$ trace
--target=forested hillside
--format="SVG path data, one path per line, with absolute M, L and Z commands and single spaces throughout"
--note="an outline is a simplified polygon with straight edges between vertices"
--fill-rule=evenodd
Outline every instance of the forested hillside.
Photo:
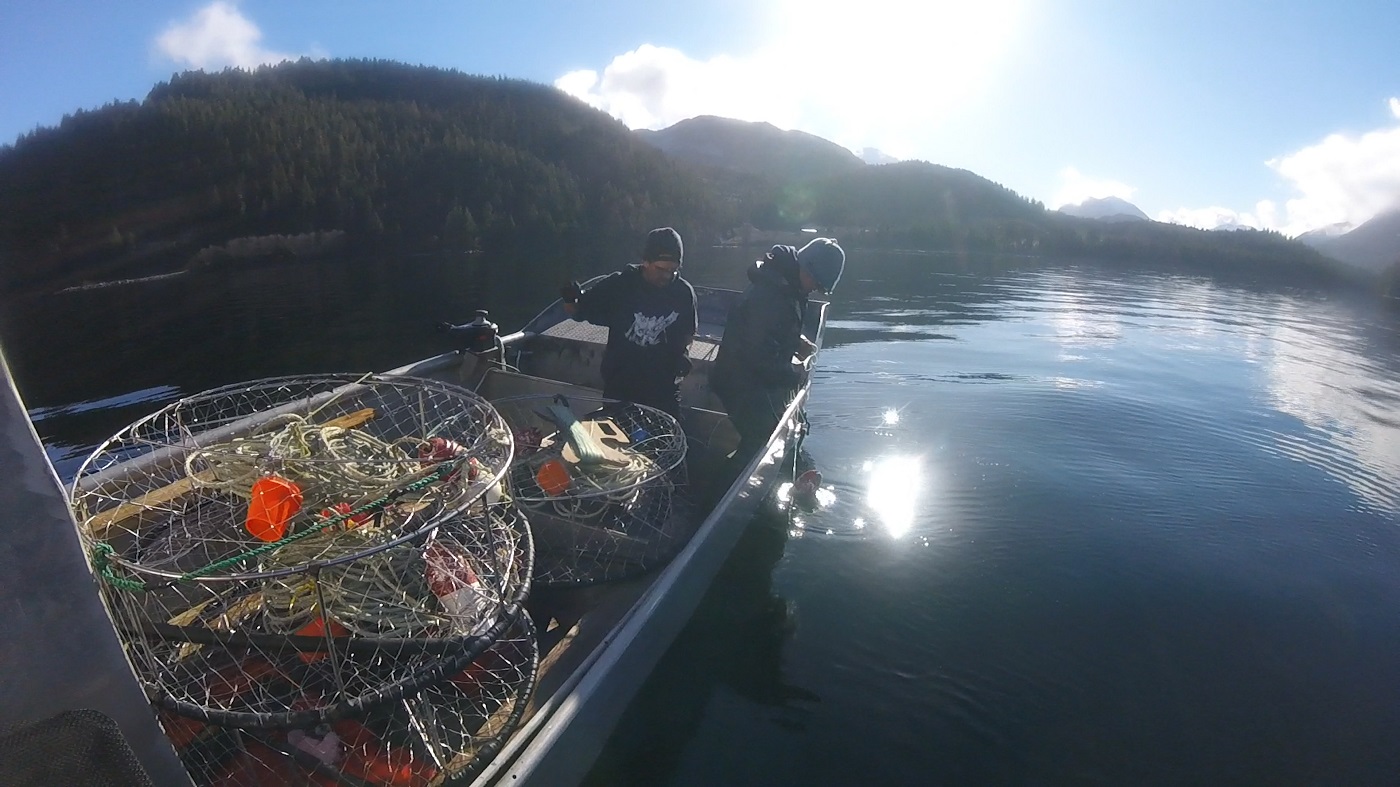
M 1214 233 L 1147 221 L 1113 224 L 1065 216 L 971 172 L 918 161 L 870 166 L 843 148 L 811 135 L 721 118 L 696 118 L 659 132 L 638 132 L 550 86 L 383 61 L 301 61 L 251 71 L 189 72 L 154 87 L 145 100 L 82 111 L 0 149 L 0 288 L 53 288 L 80 281 L 148 274 L 251 256 L 294 256 L 349 244 L 357 248 L 490 250 L 582 255 L 601 249 L 631 248 L 649 227 L 674 224 L 691 243 L 712 243 L 747 223 L 760 230 L 790 231 L 816 226 L 850 247 L 1062 255 L 1173 262 L 1206 269 L 1228 267 L 1266 274 L 1294 270 L 1333 277 L 1328 261 L 1314 250 L 1271 232 Z
M 200 248 L 244 236 L 344 230 L 354 241 L 471 248 L 482 244 L 550 249 L 634 239 L 651 226 L 674 223 L 687 233 L 732 225 L 734 208 L 720 209 L 705 188 L 660 152 L 638 141 L 621 123 L 545 85 L 379 61 L 304 61 L 250 71 L 187 72 L 155 87 L 144 101 L 117 104 L 69 116 L 56 128 L 39 130 L 0 150 L 0 257 L 5 285 L 107 274 L 135 266 L 179 264 Z
M 760 176 L 776 182 L 790 182 L 857 170 L 867 165 L 849 150 L 825 139 L 801 131 L 780 129 L 766 122 L 749 122 L 713 116 L 700 116 L 680 121 L 662 130 L 639 129 L 636 134 L 652 145 L 669 154 L 701 165 Z
M 873 166 L 831 151 L 835 146 L 807 135 L 780 134 L 768 124 L 698 117 L 659 132 L 637 132 L 692 168 L 726 203 L 738 206 L 741 218 L 760 229 L 794 230 L 809 226 L 836 235 L 849 247 L 992 253 L 1048 254 L 1180 265 L 1198 270 L 1226 269 L 1261 276 L 1289 274 L 1331 281 L 1356 275 L 1304 245 L 1271 231 L 1213 232 L 1143 220 L 1118 224 L 1064 215 L 972 172 L 915 160 Z M 734 162 L 750 162 L 747 171 L 737 170 Z M 783 142 L 793 145 L 785 154 L 778 149 Z

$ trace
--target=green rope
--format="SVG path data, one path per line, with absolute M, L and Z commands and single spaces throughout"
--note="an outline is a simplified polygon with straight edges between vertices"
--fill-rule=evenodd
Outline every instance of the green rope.
M 98 542 L 93 547 L 92 561 L 99 575 L 107 582 L 115 587 L 132 592 L 143 592 L 148 589 L 144 582 L 116 575 L 112 567 L 109 559 L 115 552 L 114 548 L 106 542 Z
M 168 582 L 152 585 L 145 581 L 135 580 L 117 575 L 112 567 L 110 558 L 115 552 L 112 546 L 105 542 L 98 542 L 93 549 L 93 563 L 104 580 L 123 590 L 144 592 L 161 587 L 170 587 L 182 582 L 188 582 L 317 534 L 356 516 L 381 510 L 397 497 L 425 488 L 459 470 L 459 462 L 443 462 L 437 471 L 420 479 L 349 511 L 326 519 L 316 526 L 288 536 L 278 541 L 265 544 L 245 552 L 188 572 Z

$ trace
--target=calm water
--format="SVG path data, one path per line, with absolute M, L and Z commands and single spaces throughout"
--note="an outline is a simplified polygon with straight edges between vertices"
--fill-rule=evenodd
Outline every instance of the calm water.
M 1023 260 L 966 269 L 948 257 L 857 256 L 838 294 L 812 397 L 807 451 L 826 476 L 820 511 L 756 519 L 695 618 L 632 706 L 589 779 L 592 784 L 936 784 L 959 785 L 1400 784 L 1400 380 L 1400 316 L 1364 299 L 1234 285 L 1199 277 Z M 232 287 L 186 277 L 78 292 L 6 306 L 3 330 L 11 363 L 61 475 L 70 476 L 95 441 L 186 391 L 274 373 L 382 368 L 444 348 L 427 326 L 465 312 L 458 304 L 490 305 L 503 327 L 514 328 L 551 298 L 553 284 L 482 275 L 483 261 L 390 263 L 352 280 L 335 265 L 257 272 Z M 743 257 L 692 252 L 686 271 L 698 283 L 732 283 Z

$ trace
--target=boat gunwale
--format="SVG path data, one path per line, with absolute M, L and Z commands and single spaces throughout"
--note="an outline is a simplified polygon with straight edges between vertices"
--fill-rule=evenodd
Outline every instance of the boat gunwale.
M 704 591 L 732 550 L 749 518 L 734 517 L 732 509 L 753 478 L 773 470 L 786 452 L 778 446 L 790 443 L 803 427 L 799 415 L 810 394 L 811 379 L 809 374 L 779 419 L 764 448 L 755 454 L 737 475 L 681 550 L 653 575 L 628 608 L 543 704 L 536 708 L 522 727 L 518 728 L 471 784 L 481 786 L 496 784 L 524 784 L 541 777 L 544 783 L 559 783 L 558 759 L 550 757 L 567 734 L 580 728 L 576 722 L 590 700 L 600 695 L 608 678 L 620 673 L 618 665 L 631 651 L 631 644 L 640 641 L 642 633 L 655 633 L 654 621 L 661 620 L 670 629 L 654 657 L 639 678 L 629 679 L 631 685 L 624 690 L 627 704 L 692 615 Z M 682 615 L 663 616 L 656 614 L 666 601 L 676 602 L 673 590 L 684 580 L 704 583 L 699 593 L 693 594 Z M 604 724 L 590 729 L 593 756 L 566 776 L 564 781 L 577 781 L 586 771 L 616 724 L 616 713 Z M 814 341 L 819 354 L 825 332 L 827 301 L 811 300 L 818 311 Z M 538 324 L 560 305 L 557 301 L 526 325 L 532 334 L 547 331 Z M 696 557 L 703 548 L 713 564 L 707 567 L 698 563 Z M 616 693 L 606 699 L 615 706 L 622 705 Z M 738 295 L 737 291 L 718 288 L 703 288 Z M 718 532 L 728 541 L 716 541 Z M 724 547 L 716 556 L 716 543 Z M 700 569 L 703 574 L 687 576 Z

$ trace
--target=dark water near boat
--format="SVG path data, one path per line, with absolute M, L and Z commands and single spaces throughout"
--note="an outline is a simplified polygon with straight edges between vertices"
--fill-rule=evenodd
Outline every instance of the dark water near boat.
M 1216 281 L 1197 276 L 1025 259 L 968 265 L 949 257 L 857 255 L 840 287 L 815 382 L 806 450 L 825 475 L 824 508 L 792 518 L 770 514 L 755 521 L 696 616 L 631 708 L 589 779 L 591 784 L 1393 785 L 1400 775 L 1400 316 L 1365 298 Z M 183 393 L 268 374 L 384 368 L 446 348 L 430 324 L 487 305 L 504 327 L 514 328 L 551 299 L 556 275 L 483 276 L 488 260 L 390 261 L 352 278 L 336 265 L 258 270 L 236 284 L 182 276 L 6 305 L 0 337 L 51 455 L 65 479 L 99 439 Z M 686 271 L 698 283 L 732 284 L 746 254 L 693 250 Z

